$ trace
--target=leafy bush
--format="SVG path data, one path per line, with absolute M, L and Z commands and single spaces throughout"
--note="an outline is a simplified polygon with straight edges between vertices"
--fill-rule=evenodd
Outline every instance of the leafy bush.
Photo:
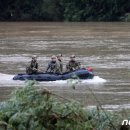
M 97 110 L 85 111 L 79 103 L 75 101 L 70 101 L 67 99 L 65 99 L 49 92 L 48 90 L 39 88 L 35 85 L 34 86 L 35 82 L 31 81 L 25 86 L 26 87 L 16 89 L 12 94 L 12 98 L 6 102 L 2 102 L 0 105 L 0 121 L 4 122 L 7 126 L 7 130 L 115 130 L 116 125 L 114 125 L 119 123 L 115 120 L 115 116 L 111 113 L 104 114 L 102 111 Z M 112 125 L 114 119 L 115 123 Z

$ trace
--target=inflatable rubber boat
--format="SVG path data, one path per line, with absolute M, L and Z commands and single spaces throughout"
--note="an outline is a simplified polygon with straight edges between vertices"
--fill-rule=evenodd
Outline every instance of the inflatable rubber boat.
M 53 81 L 60 80 L 75 79 L 92 79 L 94 76 L 94 74 L 91 69 L 79 69 L 74 71 L 61 74 L 48 73 L 44 73 L 30 74 L 31 75 L 27 74 L 18 74 L 13 77 L 13 80 L 29 80 L 44 81 Z

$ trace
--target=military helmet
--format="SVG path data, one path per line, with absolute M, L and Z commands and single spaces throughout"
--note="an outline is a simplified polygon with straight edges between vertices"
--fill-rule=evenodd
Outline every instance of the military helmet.
M 70 58 L 75 58 L 75 55 L 71 55 Z
M 58 54 L 57 57 L 62 57 L 62 54 Z
M 51 59 L 56 59 L 56 56 L 54 55 L 52 55 Z
M 34 55 L 33 54 L 32 59 L 37 59 L 37 57 L 38 56 Z

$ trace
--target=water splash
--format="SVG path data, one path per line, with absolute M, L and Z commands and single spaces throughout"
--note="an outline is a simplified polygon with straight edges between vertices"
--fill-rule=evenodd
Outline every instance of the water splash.
M 92 79 L 87 80 L 83 80 L 82 83 L 94 84 L 98 84 L 107 82 L 108 81 L 98 76 L 94 76 L 94 78 Z
M 14 75 L 6 74 L 0 73 L 0 87 L 7 86 L 11 86 L 9 87 L 13 86 L 22 85 L 24 84 L 24 82 L 20 81 L 14 81 L 13 79 Z

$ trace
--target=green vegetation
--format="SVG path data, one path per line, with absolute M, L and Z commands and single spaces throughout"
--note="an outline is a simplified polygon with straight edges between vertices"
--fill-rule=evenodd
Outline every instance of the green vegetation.
M 120 117 L 115 114 L 111 112 L 105 112 L 99 109 L 87 110 L 83 109 L 81 105 L 78 102 L 69 100 L 52 93 L 45 89 L 39 88 L 35 84 L 35 82 L 30 81 L 25 87 L 16 89 L 12 94 L 12 98 L 9 100 L 0 104 L 0 127 L 1 129 L 2 125 L 6 127 L 5 129 L 8 130 L 118 130 L 118 127 L 120 123 Z
M 20 0 L 5 0 L 1 1 L 0 2 L 0 20 L 10 20 L 14 21 L 25 20 L 30 21 L 28 20 L 45 21 L 130 21 L 130 4 L 129 0 L 24 0 L 26 1 Z

